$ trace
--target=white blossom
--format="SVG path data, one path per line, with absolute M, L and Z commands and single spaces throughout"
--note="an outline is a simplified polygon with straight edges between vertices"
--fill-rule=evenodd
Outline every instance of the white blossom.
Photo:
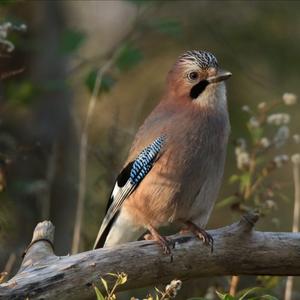
M 249 121 L 249 126 L 252 128 L 259 128 L 260 126 L 260 124 L 256 117 L 251 117 Z
M 293 154 L 291 157 L 291 160 L 293 164 L 300 164 L 300 154 L 299 153 L 295 153 L 297 154 Z
M 289 105 L 287 106 L 293 105 L 297 103 L 297 96 L 295 94 L 291 93 L 284 93 L 282 98 L 285 105 Z
M 261 137 L 260 143 L 263 148 L 268 148 L 270 145 L 271 144 L 269 139 L 267 137 L 263 137 L 262 139 Z
M 289 157 L 287 155 L 283 154 L 284 155 L 279 155 L 275 157 L 273 161 L 274 161 L 276 167 L 278 168 L 282 167 L 284 163 L 286 163 L 289 159 Z
M 273 140 L 276 147 L 280 147 L 284 145 L 289 137 L 290 133 L 289 127 L 285 125 L 280 127 L 279 128 L 276 133 Z
M 258 107 L 259 110 L 261 110 L 265 109 L 266 105 L 266 102 L 260 102 L 257 107 Z
M 274 200 L 270 199 L 269 199 L 265 201 L 265 207 L 268 209 L 277 209 L 277 205 Z
M 300 143 L 300 135 L 298 134 L 294 134 L 293 137 L 294 142 L 298 144 Z
M 216 299 L 215 294 L 216 296 L 216 288 L 214 286 L 210 286 L 207 290 L 206 294 L 205 295 L 205 299 L 210 300 L 214 300 Z
M 290 121 L 290 115 L 286 113 L 275 113 L 277 114 L 272 114 L 267 117 L 267 123 L 271 125 L 275 125 L 279 126 L 281 125 L 288 124 Z
M 247 147 L 246 140 L 242 138 L 239 138 L 237 141 L 237 147 L 235 148 L 235 152 L 237 164 L 238 169 L 242 169 L 250 164 L 250 157 L 247 151 L 246 150 Z
M 236 147 L 235 151 L 237 164 L 237 168 L 241 170 L 249 166 L 250 162 L 250 156 L 248 152 L 244 149 L 241 147 Z
M 243 107 L 242 105 L 242 111 L 246 112 L 250 112 L 251 111 L 248 105 L 244 105 Z
M 182 281 L 180 280 L 176 280 L 176 279 L 169 282 L 171 283 L 167 285 L 165 289 L 165 293 L 171 298 L 175 298 L 178 292 L 181 288 L 182 284 Z

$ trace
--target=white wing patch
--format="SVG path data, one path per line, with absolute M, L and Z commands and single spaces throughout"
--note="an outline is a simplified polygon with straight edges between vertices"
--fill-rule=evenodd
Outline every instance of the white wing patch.
M 96 247 L 102 235 L 107 227 L 111 221 L 116 215 L 120 209 L 124 201 L 134 190 L 143 179 L 147 175 L 151 169 L 165 141 L 165 137 L 161 136 L 153 141 L 153 142 L 143 150 L 133 162 L 128 164 L 118 177 L 111 195 L 111 204 L 108 209 L 100 229 L 95 243 L 94 248 Z

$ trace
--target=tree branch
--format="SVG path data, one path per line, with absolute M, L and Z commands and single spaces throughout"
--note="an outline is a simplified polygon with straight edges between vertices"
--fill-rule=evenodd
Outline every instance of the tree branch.
M 78 194 L 76 214 L 72 245 L 72 254 L 77 253 L 79 249 L 81 232 L 82 223 L 84 206 L 84 201 L 86 189 L 86 171 L 87 159 L 88 137 L 88 132 L 89 126 L 91 122 L 98 95 L 101 87 L 103 77 L 105 73 L 110 69 L 116 58 L 114 54 L 113 58 L 105 63 L 102 68 L 99 69 L 97 73 L 95 84 L 92 95 L 89 102 L 88 107 L 87 114 L 81 136 L 79 154 L 79 189 Z
M 151 241 L 141 241 L 129 243 L 112 248 L 100 249 L 69 256 L 59 257 L 55 256 L 52 248 L 54 227 L 50 222 L 46 221 L 38 224 L 35 230 L 33 240 L 28 248 L 19 272 L 7 282 L 0 285 L 0 299 L 7 299 L 46 299 L 51 298 L 60 299 L 81 298 L 94 293 L 92 285 L 99 284 L 100 277 L 105 277 L 108 272 L 125 272 L 128 276 L 128 281 L 124 289 L 137 288 L 167 282 L 175 278 L 182 280 L 204 276 L 229 275 L 300 275 L 300 233 L 266 232 L 253 231 L 254 224 L 258 219 L 257 215 L 248 214 L 238 222 L 226 227 L 210 231 L 214 239 L 214 252 L 210 253 L 210 248 L 203 245 L 201 241 L 189 235 L 176 235 L 171 237 L 175 244 L 172 263 L 169 256 L 163 255 L 159 246 Z

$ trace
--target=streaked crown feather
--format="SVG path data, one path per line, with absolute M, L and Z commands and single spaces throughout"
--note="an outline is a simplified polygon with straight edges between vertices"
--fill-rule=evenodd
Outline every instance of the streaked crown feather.
M 216 57 L 211 53 L 206 51 L 192 50 L 186 52 L 179 57 L 178 60 L 179 63 L 188 64 L 195 64 L 201 68 L 202 69 L 207 69 L 211 67 L 218 68 L 218 63 Z

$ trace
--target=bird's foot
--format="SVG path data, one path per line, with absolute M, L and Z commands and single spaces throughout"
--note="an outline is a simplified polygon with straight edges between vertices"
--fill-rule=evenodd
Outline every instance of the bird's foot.
M 172 252 L 170 247 L 171 245 L 173 249 L 175 245 L 173 241 L 163 236 L 161 236 L 155 228 L 151 226 L 148 226 L 148 231 L 149 229 L 150 233 L 144 235 L 144 239 L 147 240 L 151 240 L 155 241 L 162 247 L 164 254 L 169 255 L 171 255 L 171 260 L 172 258 Z
M 213 252 L 213 245 L 214 241 L 212 236 L 207 232 L 203 229 L 199 227 L 192 222 L 190 221 L 185 222 L 185 224 L 187 227 L 180 231 L 181 234 L 188 232 L 192 232 L 195 235 L 201 240 L 202 240 L 205 245 L 210 245 L 211 247 L 211 252 Z
M 178 233 L 183 235 L 191 232 L 189 229 L 185 228 L 184 228 L 179 231 L 180 232 Z
M 150 233 L 147 233 L 143 236 L 144 240 L 150 241 L 153 241 L 154 239 L 154 238 Z

